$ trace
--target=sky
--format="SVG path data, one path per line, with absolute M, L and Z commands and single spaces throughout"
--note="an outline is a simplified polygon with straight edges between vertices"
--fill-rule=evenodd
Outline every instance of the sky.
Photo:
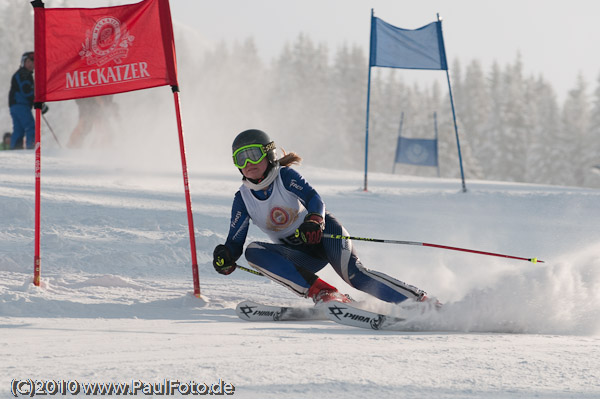
M 300 33 L 306 34 L 316 42 L 328 44 L 331 50 L 344 43 L 358 45 L 367 50 L 369 45 L 370 15 L 373 8 L 376 16 L 395 26 L 407 29 L 415 29 L 436 20 L 438 12 L 443 21 L 443 29 L 449 65 L 458 58 L 463 66 L 475 59 L 480 60 L 486 70 L 496 61 L 502 66 L 515 61 L 520 53 L 527 75 L 541 75 L 551 82 L 560 98 L 574 87 L 580 72 L 594 90 L 600 71 L 600 55 L 597 49 L 597 42 L 600 35 L 596 28 L 600 7 L 600 2 L 593 0 L 505 0 L 498 2 L 475 0 L 425 0 L 421 1 L 389 0 L 229 0 L 214 1 L 195 0 L 171 0 L 173 19 L 196 29 L 207 40 L 212 43 L 241 41 L 249 37 L 253 38 L 262 57 L 267 61 L 280 54 L 285 43 L 294 41 Z

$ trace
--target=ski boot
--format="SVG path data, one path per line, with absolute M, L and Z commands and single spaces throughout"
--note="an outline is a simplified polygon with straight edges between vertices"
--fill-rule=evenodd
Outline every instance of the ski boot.
M 424 292 L 416 298 L 416 301 L 422 303 L 426 304 L 433 308 L 437 310 L 441 309 L 443 305 L 442 304 L 437 298 L 433 297 L 428 297 L 426 293 Z
M 312 285 L 309 289 L 307 296 L 308 298 L 312 298 L 315 303 L 315 306 L 328 302 L 335 301 L 345 303 L 349 303 L 353 300 L 347 295 L 342 294 L 334 287 L 322 280 L 323 279 L 318 278 Z

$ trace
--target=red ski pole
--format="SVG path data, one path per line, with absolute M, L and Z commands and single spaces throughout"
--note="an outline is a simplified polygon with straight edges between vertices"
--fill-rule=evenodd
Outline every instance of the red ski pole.
M 443 249 L 459 251 L 484 255 L 502 257 L 512 259 L 528 261 L 534 263 L 544 263 L 544 261 L 534 258 L 529 258 L 519 257 L 497 253 L 474 250 L 449 246 L 428 243 L 411 241 L 390 240 L 384 239 L 367 238 L 359 237 L 338 235 L 325 233 L 322 237 L 333 239 L 348 239 L 362 241 L 385 243 L 408 245 L 431 247 Z

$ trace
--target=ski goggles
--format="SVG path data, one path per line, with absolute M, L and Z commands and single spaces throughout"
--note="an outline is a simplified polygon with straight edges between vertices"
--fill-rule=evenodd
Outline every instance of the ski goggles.
M 269 151 L 275 148 L 275 143 L 271 141 L 268 145 L 256 144 L 252 144 L 244 146 L 236 150 L 233 154 L 233 160 L 234 164 L 237 168 L 242 169 L 246 167 L 249 162 L 255 165 L 261 162 L 267 155 Z

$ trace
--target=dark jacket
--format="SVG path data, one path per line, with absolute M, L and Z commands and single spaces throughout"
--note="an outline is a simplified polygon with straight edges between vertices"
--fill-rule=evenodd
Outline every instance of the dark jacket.
M 12 76 L 9 94 L 9 107 L 18 104 L 27 106 L 31 108 L 34 102 L 34 86 L 33 71 L 30 71 L 24 67 L 22 67 Z

